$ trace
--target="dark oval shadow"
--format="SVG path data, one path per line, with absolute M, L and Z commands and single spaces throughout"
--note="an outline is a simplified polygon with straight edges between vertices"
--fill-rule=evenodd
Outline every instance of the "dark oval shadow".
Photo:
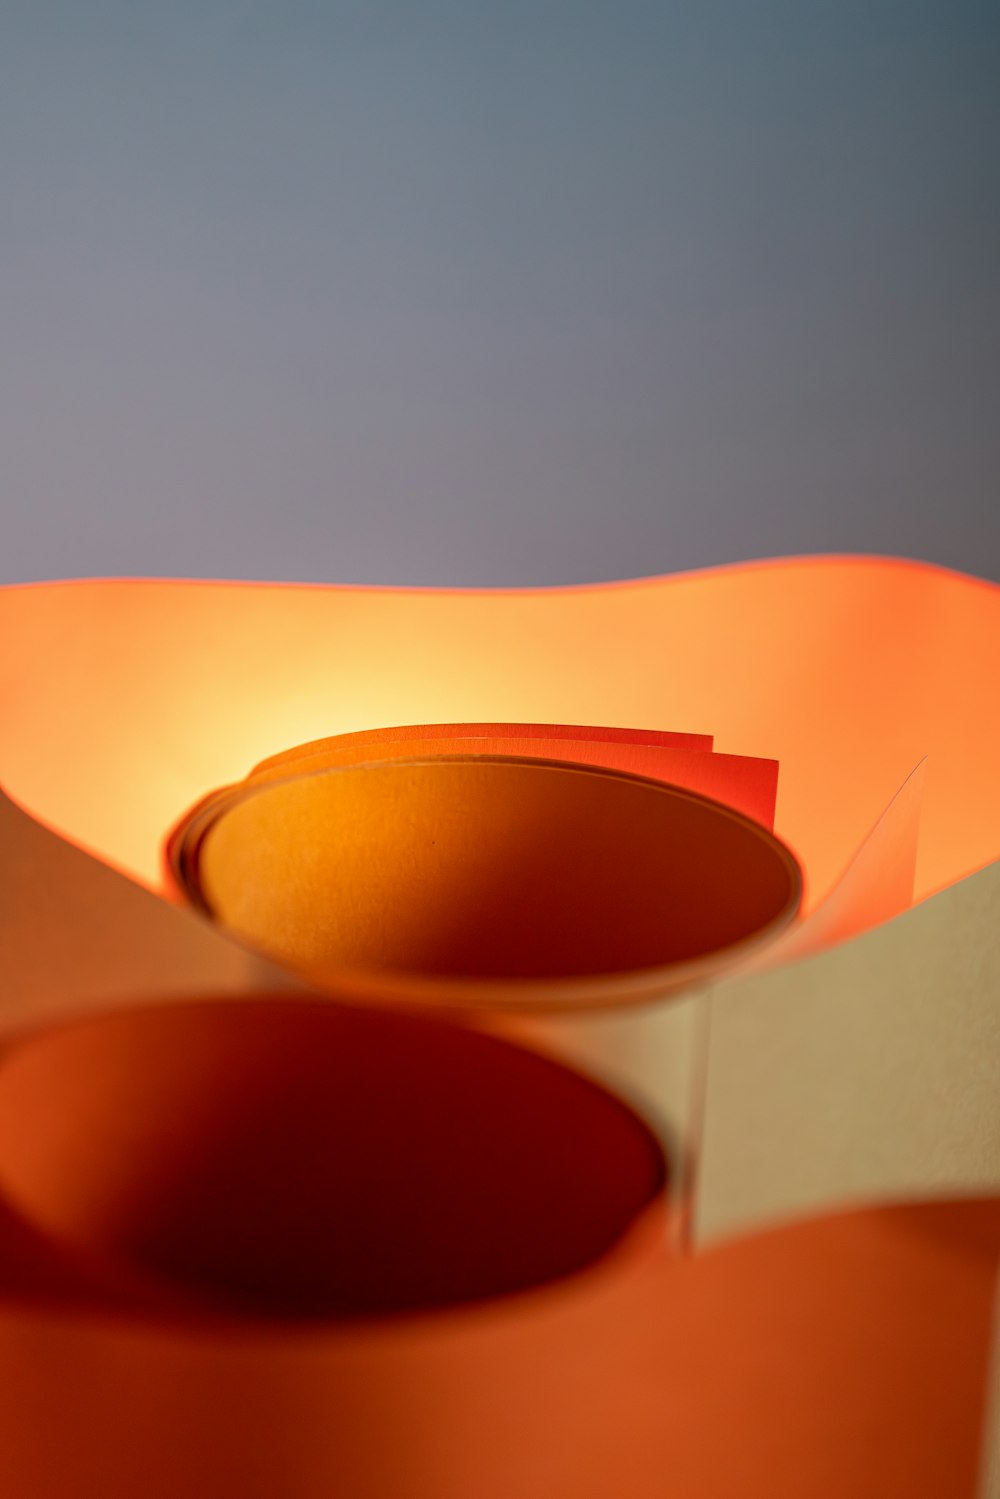
M 10 1050 L 0 1063 L 0 1191 L 29 1223 L 101 1270 L 119 1270 L 124 1281 L 177 1290 L 207 1308 L 281 1317 L 356 1318 L 437 1308 L 523 1291 L 581 1271 L 617 1246 L 641 1218 L 663 1212 L 667 1165 L 652 1132 L 623 1103 L 581 1076 L 500 1039 L 423 1018 L 300 1000 L 187 1003 L 119 1013 L 42 1033 Z

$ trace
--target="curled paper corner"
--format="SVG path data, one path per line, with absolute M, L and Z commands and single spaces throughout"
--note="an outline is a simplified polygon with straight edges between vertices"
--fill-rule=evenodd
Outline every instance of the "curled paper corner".
M 749 960 L 745 971 L 792 961 L 835 945 L 896 917 L 913 904 L 926 764 L 924 756 L 899 787 L 825 898 L 769 947 Z

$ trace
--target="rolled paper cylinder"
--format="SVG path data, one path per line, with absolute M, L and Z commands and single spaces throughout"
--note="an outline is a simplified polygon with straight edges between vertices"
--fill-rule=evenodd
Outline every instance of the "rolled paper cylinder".
M 661 997 L 718 971 L 783 930 L 794 919 L 801 896 L 801 876 L 792 854 L 759 823 L 695 793 L 639 776 L 542 760 L 483 754 L 401 758 L 316 769 L 310 756 L 285 762 L 285 776 L 253 776 L 202 804 L 171 839 L 171 860 L 181 887 L 196 904 L 231 932 L 336 993 L 504 1010 L 615 1004 Z
M 127 1009 L 23 1037 L 0 1056 L 0 1300 L 175 1316 L 250 1317 L 318 1323 L 409 1314 L 529 1291 L 666 1240 L 666 1161 L 650 1130 L 619 1100 L 584 1078 L 528 1051 L 467 1028 L 416 1017 L 286 997 Z
M 1000 588 L 976 579 L 888 558 L 798 558 L 598 587 L 505 594 L 116 580 L 0 589 L 4 633 L 0 781 L 38 822 L 17 821 L 0 800 L 0 818 L 16 835 L 0 847 L 9 892 L 0 909 L 0 958 L 5 971 L 5 1032 L 133 994 L 136 1004 L 198 990 L 294 987 L 295 978 L 198 918 L 159 899 L 161 839 L 186 805 L 285 746 L 367 726 L 424 720 L 557 720 L 647 727 L 605 730 L 616 754 L 623 744 L 707 757 L 709 728 L 721 749 L 782 766 L 774 826 L 806 871 L 809 920 L 765 950 L 781 967 L 731 976 L 712 988 L 704 1222 L 715 1233 L 839 1200 L 994 1186 L 1000 1179 L 995 1107 L 998 866 L 983 867 L 1000 852 L 996 673 Z M 590 1011 L 580 1020 L 578 1059 L 638 1102 L 662 1099 L 677 1052 L 674 1025 L 687 998 L 647 1009 L 650 1033 L 635 1043 L 629 1011 Z M 887 799 L 925 756 L 927 791 L 921 803 L 913 775 L 876 827 Z M 891 921 L 914 897 L 924 904 Z
M 251 774 L 246 782 L 206 799 L 170 840 L 170 861 L 182 888 L 222 928 L 336 997 L 428 1007 L 465 1015 L 609 1081 L 646 1114 L 673 1161 L 671 1229 L 678 1246 L 688 1240 L 700 1137 L 708 1034 L 696 1001 L 684 1001 L 663 1020 L 635 1010 L 703 983 L 773 942 L 794 920 L 801 896 L 801 875 L 790 852 L 761 823 L 685 789 L 621 772 L 495 753 L 485 753 L 469 725 L 463 737 L 391 740 L 388 755 L 383 744 L 307 746 Z M 574 1015 L 624 1007 L 633 1016 L 619 1045 L 594 1049 L 572 1024 Z M 478 742 L 476 755 L 434 754 L 411 761 L 398 755 L 399 745 L 439 749 Z M 632 1086 L 654 1055 L 657 1075 L 651 1089 Z M 386 755 L 358 765 L 346 756 Z M 773 765 L 764 769 L 773 794 Z
M 661 1004 L 532 1017 L 526 1011 L 504 1017 L 504 1027 L 594 1075 L 664 1127 L 679 1192 L 690 1145 L 698 1149 L 698 1235 L 715 1237 L 843 1203 L 947 1192 L 990 1192 L 1000 1187 L 1000 1138 L 996 1109 L 997 1045 L 995 996 L 1000 985 L 1000 863 L 995 863 L 856 939 L 777 968 L 727 977 L 701 994 L 676 996 Z M 5 1045 L 37 1028 L 105 1011 L 110 1004 L 143 1006 L 220 992 L 235 1000 L 254 993 L 303 992 L 303 981 L 231 938 L 196 913 L 165 900 L 48 830 L 0 793 L 0 968 L 5 982 L 0 1031 Z M 884 835 L 893 851 L 901 827 L 910 846 L 913 778 L 847 876 L 865 894 L 881 865 Z M 692 1062 L 705 1051 L 705 1010 L 711 1011 L 707 1077 Z M 691 1126 L 707 1100 L 707 1129 L 700 1140 Z

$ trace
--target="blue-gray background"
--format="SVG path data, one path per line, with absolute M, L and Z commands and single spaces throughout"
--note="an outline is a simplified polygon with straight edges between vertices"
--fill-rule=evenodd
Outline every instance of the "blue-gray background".
M 1000 576 L 1000 7 L 961 0 L 744 0 L 574 0 L 276 0 L 4 1 L 0 31 L 0 580 L 124 572 L 451 584 L 569 583 L 813 549 L 895 552 Z

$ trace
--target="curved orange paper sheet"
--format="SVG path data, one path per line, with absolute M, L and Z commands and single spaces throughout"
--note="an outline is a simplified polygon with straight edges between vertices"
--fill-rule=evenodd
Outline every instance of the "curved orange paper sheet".
M 409 725 L 336 736 L 277 755 L 255 767 L 249 779 L 256 782 L 333 767 L 408 757 L 464 754 L 516 756 L 547 759 L 611 769 L 667 782 L 718 800 L 773 829 L 779 765 L 774 761 L 713 752 L 711 737 L 638 730 L 612 730 L 599 726 L 500 724 Z
M 86 582 L 9 588 L 0 592 L 0 627 L 7 642 L 0 687 L 5 713 L 0 745 L 0 783 L 42 822 L 155 887 L 160 883 L 159 846 L 165 829 L 208 789 L 240 779 L 252 764 L 292 746 L 335 733 L 410 722 L 587 722 L 714 734 L 717 750 L 781 763 L 775 830 L 795 849 L 806 871 L 812 905 L 828 893 L 898 787 L 922 758 L 928 763 L 915 894 L 921 898 L 982 866 L 1000 852 L 1000 780 L 994 772 L 1000 733 L 1000 587 L 921 564 L 850 557 L 787 560 L 614 585 L 520 592 L 449 592 L 170 582 Z
M 642 1267 L 497 1308 L 357 1330 L 205 1329 L 14 1307 L 0 1310 L 0 1490 L 7 1499 L 175 1499 L 178 1495 L 376 1499 L 600 1499 L 620 1494 L 632 1499 L 759 1499 L 981 1499 L 984 1412 L 1000 1233 L 1000 1204 L 994 1201 L 897 1207 L 817 1220 L 731 1244 L 683 1262 Z

